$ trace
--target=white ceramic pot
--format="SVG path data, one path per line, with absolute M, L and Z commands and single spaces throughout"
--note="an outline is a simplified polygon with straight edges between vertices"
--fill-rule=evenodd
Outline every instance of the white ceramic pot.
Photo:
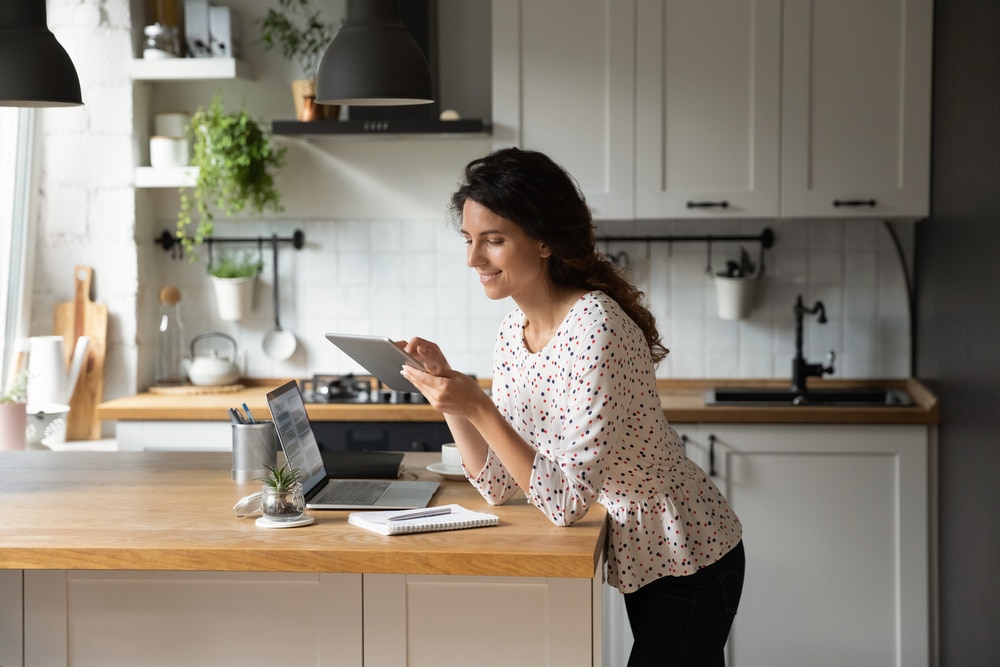
M 151 167 L 163 168 L 187 166 L 190 160 L 189 140 L 182 136 L 152 136 L 150 140 L 150 163 Z
M 249 316 L 253 311 L 254 293 L 257 277 L 253 276 L 242 278 L 220 278 L 212 276 L 211 279 L 215 293 L 219 318 L 228 321 L 237 321 Z
M 186 136 L 186 128 L 190 120 L 190 115 L 186 112 L 159 112 L 154 115 L 154 135 L 158 136 L 173 137 L 182 137 Z
M 728 320 L 745 318 L 749 316 L 753 308 L 755 290 L 757 277 L 731 277 L 715 275 L 714 280 L 716 289 L 718 312 L 720 319 Z

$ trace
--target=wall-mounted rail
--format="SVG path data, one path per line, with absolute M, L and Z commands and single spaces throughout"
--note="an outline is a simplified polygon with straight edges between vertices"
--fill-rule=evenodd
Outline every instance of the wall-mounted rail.
M 265 242 L 273 245 L 284 244 L 291 244 L 297 251 L 304 246 L 305 239 L 304 232 L 296 229 L 290 237 L 279 237 L 275 235 L 268 237 L 264 236 L 248 237 L 219 237 L 213 236 L 205 239 L 204 243 L 208 246 L 208 265 L 212 267 L 213 247 L 216 243 L 228 244 L 255 243 L 260 250 Z M 160 236 L 153 241 L 167 251 L 177 248 L 181 248 L 179 239 L 168 231 L 164 230 Z
M 627 242 L 652 244 L 650 243 L 685 243 L 696 242 L 707 243 L 707 252 L 708 260 L 706 272 L 711 273 L 712 243 L 735 242 L 748 242 L 760 244 L 760 273 L 764 268 L 764 250 L 773 247 L 775 240 L 774 232 L 769 228 L 765 228 L 760 234 L 754 235 L 713 235 L 715 234 L 682 236 L 677 235 L 649 236 L 598 236 L 596 240 L 600 243 Z M 612 261 L 619 263 L 611 256 Z

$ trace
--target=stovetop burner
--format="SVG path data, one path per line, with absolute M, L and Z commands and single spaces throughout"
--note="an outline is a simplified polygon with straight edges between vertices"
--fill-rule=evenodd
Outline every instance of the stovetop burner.
M 316 374 L 309 378 L 299 381 L 306 403 L 343 404 L 386 403 L 392 404 L 407 403 L 426 403 L 426 399 L 418 393 L 396 391 L 383 387 L 377 379 L 365 376 L 359 376 L 349 373 L 347 374 Z

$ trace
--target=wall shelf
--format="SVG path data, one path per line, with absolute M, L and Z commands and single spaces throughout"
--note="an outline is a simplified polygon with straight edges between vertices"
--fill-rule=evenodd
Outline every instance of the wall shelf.
M 230 58 L 184 58 L 144 59 L 140 58 L 131 60 L 129 73 L 133 80 L 162 81 L 187 81 L 208 80 L 253 79 L 252 67 L 246 62 Z
M 193 166 L 164 168 L 143 166 L 135 168 L 134 173 L 135 188 L 169 188 L 194 187 L 199 169 Z

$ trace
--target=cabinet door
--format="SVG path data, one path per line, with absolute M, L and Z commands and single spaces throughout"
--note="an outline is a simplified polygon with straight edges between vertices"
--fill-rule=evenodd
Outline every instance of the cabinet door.
M 636 202 L 638 218 L 662 218 L 776 217 L 778 213 L 781 13 L 779 0 L 747 2 L 740 0 L 639 0 L 637 12 Z
M 782 217 L 920 217 L 928 215 L 932 22 L 932 0 L 786 0 L 784 8 L 782 127 Z
M 599 567 L 594 579 L 412 575 L 364 575 L 364 665 L 423 667 L 502 667 L 517 666 L 578 667 L 600 663 L 601 590 L 603 567 Z
M 495 145 L 541 150 L 561 164 L 579 183 L 596 218 L 632 218 L 634 211 L 633 52 L 634 0 L 498 0 L 493 3 L 493 133 Z
M 929 545 L 928 436 L 925 426 L 703 426 L 699 437 L 715 438 L 716 483 L 725 494 L 744 525 L 747 571 L 743 597 L 728 645 L 732 667 L 772 667 L 776 665 L 849 666 L 929 665 Z

